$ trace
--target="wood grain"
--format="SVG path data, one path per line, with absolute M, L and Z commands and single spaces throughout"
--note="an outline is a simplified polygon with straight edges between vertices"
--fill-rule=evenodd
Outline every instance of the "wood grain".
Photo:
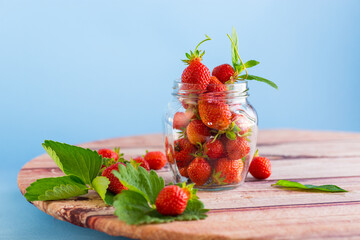
M 265 181 L 257 181 L 249 175 L 245 184 L 236 189 L 218 192 L 199 192 L 199 196 L 207 208 L 211 209 L 208 218 L 202 221 L 182 222 L 136 226 L 128 225 L 120 221 L 113 215 L 114 209 L 105 205 L 95 192 L 90 192 L 86 195 L 69 200 L 58 201 L 32 202 L 36 207 L 60 220 L 66 221 L 79 226 L 90 228 L 116 236 L 123 236 L 140 239 L 293 239 L 360 238 L 360 134 L 353 133 L 287 130 L 266 130 L 259 133 L 258 145 L 263 155 L 268 156 L 272 159 L 273 175 Z M 120 146 L 126 155 L 131 156 L 143 154 L 145 149 L 154 150 L 162 150 L 162 135 L 149 135 L 111 139 L 82 144 L 81 146 L 96 149 L 104 147 L 113 147 Z M 18 177 L 18 185 L 23 194 L 30 183 L 39 178 L 59 176 L 64 175 L 47 155 L 42 155 L 27 163 L 20 171 Z M 271 187 L 278 179 L 295 180 L 305 184 L 335 184 L 350 191 L 346 193 L 321 193 L 298 191 L 288 191 Z M 166 168 L 158 172 L 168 182 L 172 180 L 170 172 Z

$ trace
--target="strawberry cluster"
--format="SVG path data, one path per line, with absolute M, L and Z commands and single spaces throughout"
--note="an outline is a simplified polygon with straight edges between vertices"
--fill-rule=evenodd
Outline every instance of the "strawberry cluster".
M 119 169 L 119 164 L 125 165 L 129 161 L 135 168 L 141 167 L 145 168 L 148 172 L 151 169 L 158 170 L 164 167 L 167 161 L 167 160 L 163 152 L 158 151 L 154 151 L 150 152 L 146 151 L 146 154 L 142 156 L 139 156 L 133 159 L 132 157 L 130 161 L 124 159 L 124 154 L 120 153 L 120 148 L 115 148 L 114 150 L 105 148 L 98 150 L 98 154 L 102 156 L 103 160 L 102 171 L 101 175 L 107 177 L 110 182 L 108 189 L 111 193 L 117 194 L 128 188 L 122 185 L 118 178 L 114 176 L 113 171 Z
M 195 50 L 186 54 L 187 58 L 184 62 L 188 65 L 183 71 L 178 95 L 182 108 L 173 115 L 173 125 L 175 140 L 171 144 L 167 138 L 165 140 L 166 156 L 170 164 L 176 165 L 179 174 L 187 178 L 197 186 L 208 187 L 214 187 L 222 185 L 235 185 L 241 182 L 249 164 L 244 163 L 251 161 L 250 148 L 256 146 L 251 144 L 251 137 L 256 127 L 256 121 L 250 118 L 240 104 L 232 104 L 229 98 L 231 86 L 239 79 L 239 73 L 237 65 L 222 64 L 214 68 L 212 72 L 202 62 L 202 58 L 205 52 L 197 49 L 200 44 L 211 39 L 208 37 L 196 46 Z

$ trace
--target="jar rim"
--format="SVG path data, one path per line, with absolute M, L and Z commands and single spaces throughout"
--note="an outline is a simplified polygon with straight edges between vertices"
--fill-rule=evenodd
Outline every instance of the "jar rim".
M 189 94 L 193 94 L 198 95 L 205 93 L 210 93 L 206 90 L 210 86 L 215 86 L 219 84 L 203 84 L 185 83 L 181 82 L 181 79 L 178 79 L 174 81 L 173 90 L 174 90 L 172 94 L 173 96 L 184 97 L 189 96 Z M 232 97 L 247 97 L 248 95 L 248 87 L 247 82 L 245 79 L 244 81 L 232 83 L 233 84 L 225 84 L 227 89 L 222 91 L 218 92 L 211 91 L 211 93 L 216 94 L 225 94 Z

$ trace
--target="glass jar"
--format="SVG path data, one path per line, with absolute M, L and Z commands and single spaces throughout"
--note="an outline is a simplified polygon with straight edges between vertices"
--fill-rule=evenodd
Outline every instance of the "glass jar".
M 165 129 L 164 134 L 166 155 L 176 183 L 183 182 L 194 183 L 196 188 L 206 190 L 220 190 L 237 187 L 243 183 L 247 174 L 252 157 L 256 151 L 257 131 L 257 113 L 247 100 L 248 90 L 246 81 L 232 84 L 203 86 L 198 84 L 191 84 L 175 81 L 173 88 L 173 100 L 169 103 L 165 118 Z

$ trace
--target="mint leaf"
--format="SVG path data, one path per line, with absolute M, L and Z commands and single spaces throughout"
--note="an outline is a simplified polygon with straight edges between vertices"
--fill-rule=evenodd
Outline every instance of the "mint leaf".
M 335 185 L 323 185 L 319 186 L 313 185 L 304 185 L 300 183 L 292 181 L 284 180 L 279 180 L 277 183 L 272 185 L 273 186 L 277 186 L 287 188 L 294 188 L 308 190 L 315 190 L 329 192 L 347 192 L 347 190 L 345 190 Z
M 249 60 L 243 65 L 241 64 L 237 66 L 236 70 L 238 73 L 239 74 L 244 70 L 244 66 L 245 64 L 245 66 L 247 69 L 255 66 L 259 64 L 259 62 L 255 60 Z
M 92 180 L 92 185 L 95 190 L 103 200 L 105 200 L 105 196 L 107 191 L 108 186 L 110 183 L 109 179 L 106 177 L 102 176 L 98 176 Z
M 239 67 L 239 59 L 236 52 L 235 48 L 238 49 L 238 39 L 237 34 L 234 26 L 232 29 L 232 34 L 231 38 L 234 44 L 235 45 L 231 44 L 231 49 L 232 61 L 234 68 L 235 69 L 236 69 L 238 65 Z
M 45 140 L 43 144 L 42 144 L 44 148 L 50 156 L 64 173 L 67 175 L 74 175 L 80 178 L 84 183 L 92 185 L 92 180 L 96 177 L 100 170 L 102 163 L 102 158 L 97 152 L 92 150 L 53 141 L 49 140 Z
M 176 216 L 164 216 L 158 213 L 155 209 L 150 207 L 147 201 L 142 194 L 132 191 L 126 190 L 119 194 L 115 197 L 114 206 L 116 208 L 115 213 L 119 218 L 120 220 L 124 221 L 128 224 L 132 224 L 159 223 L 178 221 L 198 220 L 203 219 L 207 217 L 206 212 L 210 211 L 204 208 L 203 203 L 197 199 L 193 199 L 188 201 L 187 207 L 183 214 Z
M 278 86 L 273 82 L 267 79 L 260 77 L 252 75 L 248 75 L 246 79 L 247 80 L 254 80 L 266 83 L 272 87 L 278 90 Z M 243 78 L 243 80 L 246 76 L 247 75 L 242 75 L 240 76 L 239 77 L 239 78 Z
M 122 184 L 130 190 L 136 192 L 140 194 L 152 205 L 154 205 L 157 196 L 160 191 L 164 188 L 165 184 L 163 178 L 158 176 L 156 172 L 152 170 L 150 172 L 146 171 L 142 166 L 137 169 L 130 163 L 126 163 L 126 168 L 123 164 L 119 164 L 119 171 L 113 171 L 113 174 L 120 180 Z
M 45 178 L 39 179 L 32 183 L 26 190 L 25 196 L 28 201 L 39 201 L 67 199 L 68 198 L 86 194 L 88 190 L 87 186 L 78 178 L 74 176 L 62 176 L 64 177 L 49 178 Z

